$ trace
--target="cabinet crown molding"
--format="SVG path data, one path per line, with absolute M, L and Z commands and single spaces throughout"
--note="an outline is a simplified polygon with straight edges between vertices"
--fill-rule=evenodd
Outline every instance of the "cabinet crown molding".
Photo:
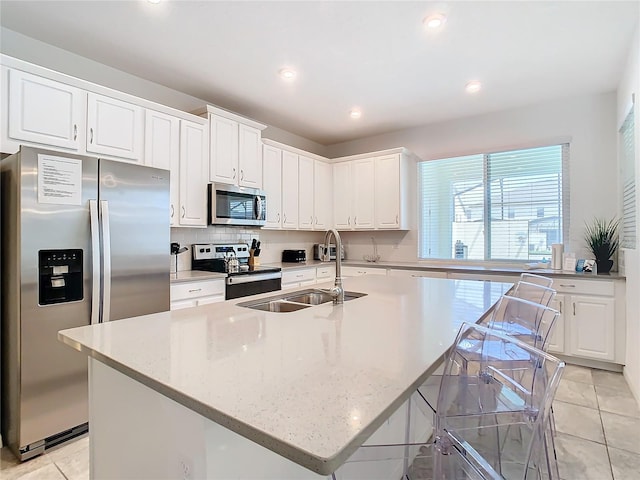
M 211 105 L 207 105 L 190 113 L 199 116 L 217 115 L 255 128 L 259 130 L 263 130 L 267 128 L 267 125 L 258 122 L 252 119 L 247 118 L 230 111 Z

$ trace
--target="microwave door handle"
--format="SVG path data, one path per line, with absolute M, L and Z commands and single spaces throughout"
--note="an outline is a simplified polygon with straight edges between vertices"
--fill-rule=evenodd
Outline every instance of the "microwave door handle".
M 254 211 L 255 219 L 258 220 L 262 219 L 263 209 L 263 202 L 261 197 L 259 196 L 255 196 L 254 203 Z

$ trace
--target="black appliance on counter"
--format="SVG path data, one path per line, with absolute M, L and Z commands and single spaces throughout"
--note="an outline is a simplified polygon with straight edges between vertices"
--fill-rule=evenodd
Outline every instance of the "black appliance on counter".
M 256 294 L 280 290 L 282 273 L 280 267 L 254 266 L 249 265 L 250 250 L 248 244 L 193 244 L 192 249 L 193 254 L 192 265 L 193 270 L 227 273 L 225 293 L 225 300 L 233 299 Z M 233 259 L 237 259 L 237 272 L 235 265 Z
M 303 249 L 292 250 L 286 249 L 288 250 L 283 250 L 282 255 L 282 262 L 290 262 L 301 263 L 306 262 L 306 251 Z

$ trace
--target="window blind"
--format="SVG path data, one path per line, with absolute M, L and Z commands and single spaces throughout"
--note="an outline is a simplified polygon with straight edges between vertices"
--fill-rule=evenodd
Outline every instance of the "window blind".
M 634 107 L 632 107 L 630 112 L 623 123 L 619 133 L 620 144 L 621 164 L 622 219 L 621 246 L 624 248 L 635 249 L 637 244 L 637 222 L 636 199 L 635 161 L 634 114 Z
M 569 148 L 567 144 L 483 154 L 421 162 L 419 166 L 420 193 L 421 197 L 420 258 L 488 260 L 541 260 L 551 256 L 551 244 L 563 242 L 568 226 L 568 165 Z

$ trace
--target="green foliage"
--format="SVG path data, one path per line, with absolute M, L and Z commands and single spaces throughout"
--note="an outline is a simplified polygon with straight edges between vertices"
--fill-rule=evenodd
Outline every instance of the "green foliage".
M 619 245 L 618 230 L 619 224 L 619 220 L 614 218 L 607 222 L 606 220 L 595 218 L 591 224 L 586 224 L 585 234 L 584 238 L 590 251 L 591 251 L 597 261 L 609 260 L 615 253 Z

